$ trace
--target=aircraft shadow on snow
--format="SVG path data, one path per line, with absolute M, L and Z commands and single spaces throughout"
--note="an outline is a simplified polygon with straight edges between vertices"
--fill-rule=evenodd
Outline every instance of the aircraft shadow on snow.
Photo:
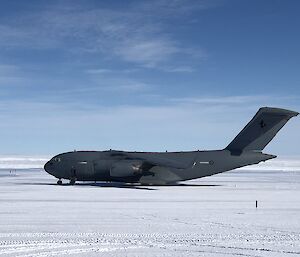
M 145 190 L 158 190 L 159 188 L 166 187 L 212 187 L 221 186 L 223 185 L 213 184 L 186 184 L 182 183 L 178 184 L 162 185 L 157 185 L 153 186 L 151 185 L 147 186 L 131 184 L 122 183 L 114 182 L 98 182 L 94 183 L 76 183 L 75 185 L 71 185 L 68 183 L 59 186 L 72 186 L 85 187 L 89 187 L 118 188 L 132 189 Z M 41 182 L 31 183 L 27 182 L 29 183 L 16 183 L 14 184 L 23 185 L 44 185 L 57 186 L 57 184 L 55 183 L 46 183 Z

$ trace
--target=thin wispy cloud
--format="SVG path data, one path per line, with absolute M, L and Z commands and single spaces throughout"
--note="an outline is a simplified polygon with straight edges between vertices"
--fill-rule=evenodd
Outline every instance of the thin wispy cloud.
M 87 73 L 92 74 L 104 74 L 113 72 L 113 70 L 107 69 L 90 69 L 86 71 Z
M 195 68 L 194 70 L 193 68 L 188 66 L 183 66 L 173 67 L 169 66 L 171 67 L 162 68 L 164 71 L 172 73 L 188 73 L 195 72 Z
M 297 4 L 287 12 L 282 12 L 283 3 L 279 2 L 275 6 L 273 16 L 265 15 L 269 7 L 266 2 L 237 1 L 234 8 L 229 8 L 231 3 L 223 0 L 201 0 L 107 1 L 70 1 L 20 1 L 13 4 L 9 1 L 1 1 L 0 18 L 0 139 L 3 153 L 27 153 L 28 149 L 34 153 L 49 153 L 73 149 L 100 149 L 119 148 L 136 150 L 193 149 L 201 147 L 212 149 L 226 145 L 261 106 L 275 106 L 299 111 L 299 88 L 298 55 L 299 36 L 293 32 L 297 30 L 295 19 L 299 19 Z M 300 150 L 290 147 L 295 138 L 288 136 L 281 142 L 292 153 Z M 296 131 L 297 120 L 287 125 L 292 131 Z M 275 144 L 274 149 L 284 149 Z
M 174 98 L 169 100 L 172 102 L 182 103 L 189 104 L 193 104 L 216 105 L 242 105 L 258 103 L 274 103 L 279 102 L 283 103 L 283 102 L 287 103 L 291 101 L 298 101 L 300 98 L 299 96 L 289 96 L 255 95 L 236 95 L 234 96 L 216 96 L 212 97 L 206 96 L 192 97 Z
M 96 75 L 100 75 L 112 73 L 113 73 L 115 77 L 116 74 L 124 74 L 133 73 L 138 71 L 138 69 L 117 69 L 117 70 L 102 68 L 96 68 L 94 69 L 90 69 L 86 70 L 86 73 Z
M 173 42 L 160 38 L 162 39 L 150 40 L 131 40 L 126 42 L 121 46 L 116 48 L 115 53 L 120 56 L 123 60 L 140 64 L 146 67 L 150 68 L 157 67 L 158 64 L 170 59 L 169 58 L 173 55 L 180 52 L 180 48 L 176 47 Z
M 142 10 L 147 13 L 150 17 L 152 16 L 156 17 L 154 13 L 159 13 L 162 18 L 169 18 L 174 16 L 181 15 L 185 16 L 190 14 L 191 12 L 213 8 L 223 3 L 219 0 L 207 1 L 209 0 L 155 0 L 150 2 L 139 2 L 135 3 L 135 7 L 139 10 Z
M 74 53 L 81 51 L 88 53 L 94 53 L 102 56 L 119 58 L 119 60 L 147 67 L 155 68 L 159 68 L 163 62 L 165 66 L 173 59 L 176 54 L 186 55 L 186 59 L 190 55 L 180 43 L 180 39 L 170 36 L 163 20 L 166 13 L 189 12 L 193 12 L 193 8 L 186 8 L 186 6 L 204 6 L 204 1 L 198 2 L 192 0 L 192 4 L 185 1 L 171 1 L 167 3 L 164 1 L 156 1 L 151 4 L 151 10 L 147 3 L 130 6 L 124 10 L 120 10 L 100 8 L 87 8 L 89 7 L 74 4 L 68 8 L 49 4 L 50 8 L 42 9 L 36 14 L 25 13 L 13 21 L 9 21 L 0 27 L 0 45 L 3 47 L 46 48 L 53 49 L 62 47 Z M 152 16 L 151 12 L 157 10 L 156 7 L 161 11 Z M 172 71 L 177 71 L 175 66 Z M 179 72 L 183 72 L 182 68 Z M 195 52 L 200 50 L 195 49 Z

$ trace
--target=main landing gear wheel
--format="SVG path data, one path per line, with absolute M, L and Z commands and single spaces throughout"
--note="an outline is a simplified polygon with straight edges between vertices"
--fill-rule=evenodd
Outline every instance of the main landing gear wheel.
M 74 185 L 76 181 L 76 178 L 72 178 L 69 183 L 70 185 Z
M 57 182 L 58 185 L 62 185 L 62 182 L 60 178 Z

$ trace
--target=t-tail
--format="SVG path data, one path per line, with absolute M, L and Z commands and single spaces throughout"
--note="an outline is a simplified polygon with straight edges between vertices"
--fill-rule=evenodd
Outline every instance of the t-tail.
M 244 128 L 225 149 L 230 151 L 232 155 L 240 155 L 247 152 L 254 152 L 261 153 L 262 151 L 276 135 L 283 126 L 293 117 L 298 115 L 298 112 L 278 108 L 262 107 L 258 111 L 252 119 Z M 272 155 L 271 155 L 269 159 L 277 157 Z

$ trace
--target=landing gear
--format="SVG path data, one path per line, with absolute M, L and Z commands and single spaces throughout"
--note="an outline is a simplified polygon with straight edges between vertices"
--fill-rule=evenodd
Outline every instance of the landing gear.
M 57 182 L 58 185 L 62 185 L 62 180 L 60 178 Z
M 70 185 L 74 185 L 76 181 L 76 170 L 73 166 L 71 169 L 70 183 L 69 181 L 69 183 Z
M 72 185 L 74 185 L 76 182 L 76 178 L 72 178 L 72 180 L 71 178 L 69 184 Z

